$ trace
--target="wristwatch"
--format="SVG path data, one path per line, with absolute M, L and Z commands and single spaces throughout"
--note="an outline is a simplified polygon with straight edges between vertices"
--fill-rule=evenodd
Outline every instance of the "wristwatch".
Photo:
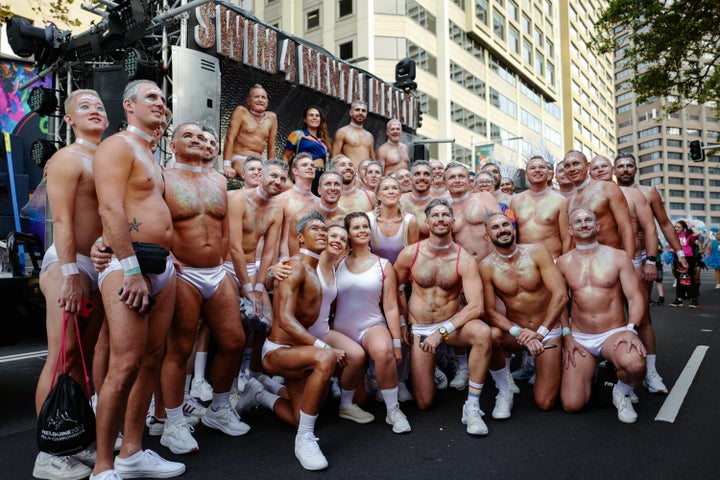
M 445 326 L 443 325 L 438 328 L 438 332 L 441 334 L 444 339 L 445 340 L 447 340 L 449 338 L 449 334 Z

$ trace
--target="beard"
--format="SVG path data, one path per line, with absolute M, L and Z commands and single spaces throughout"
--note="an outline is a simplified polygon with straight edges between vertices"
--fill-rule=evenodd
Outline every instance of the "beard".
M 515 235 L 510 233 L 509 237 L 502 239 L 498 238 L 494 238 L 491 240 L 493 244 L 494 245 L 501 248 L 507 248 L 513 245 L 515 241 Z

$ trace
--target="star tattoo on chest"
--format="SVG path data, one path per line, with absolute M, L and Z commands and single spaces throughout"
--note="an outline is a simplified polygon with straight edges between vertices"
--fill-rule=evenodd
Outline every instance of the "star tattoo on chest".
M 139 226 L 143 224 L 142 223 L 137 221 L 138 220 L 134 217 L 132 221 L 128 224 L 129 226 L 129 231 L 134 231 L 139 232 Z

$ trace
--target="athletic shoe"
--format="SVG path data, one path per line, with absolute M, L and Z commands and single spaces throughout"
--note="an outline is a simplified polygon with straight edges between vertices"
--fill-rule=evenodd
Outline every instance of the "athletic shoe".
M 459 390 L 463 390 L 467 387 L 469 378 L 469 371 L 467 367 L 458 367 L 458 368 L 453 379 L 449 384 L 449 386 L 455 389 Z
M 196 452 L 200 449 L 197 442 L 193 437 L 191 433 L 195 430 L 184 421 L 168 423 L 165 428 L 160 440 L 161 445 L 166 446 L 173 454 L 184 454 Z
M 492 418 L 497 419 L 506 419 L 510 418 L 511 414 L 511 410 L 513 405 L 513 396 L 512 392 L 508 391 L 503 391 L 501 390 L 496 397 L 496 403 L 494 408 L 492 412 Z
M 631 390 L 630 395 L 629 395 L 631 403 L 635 404 L 639 403 L 639 398 L 635 392 L 633 391 L 635 390 Z
M 317 442 L 319 439 L 315 437 L 313 433 L 307 432 L 309 433 L 298 434 L 295 439 L 295 455 L 305 470 L 321 470 L 327 468 L 328 464 L 327 460 L 321 451 Z
M 529 379 L 535 372 L 535 368 L 534 363 L 529 355 L 530 354 L 523 353 L 523 359 L 522 357 L 521 367 L 517 370 L 513 371 L 511 375 L 514 379 L 521 380 Z
M 153 450 L 148 449 L 139 452 L 131 457 L 124 459 L 116 457 L 114 461 L 114 468 L 122 479 L 151 477 L 149 478 L 170 478 L 178 476 L 185 472 L 185 465 L 178 462 L 172 462 L 164 459 Z
M 409 390 L 404 382 L 398 382 L 398 398 L 399 402 L 409 402 L 415 400 L 412 394 Z
M 393 426 L 393 433 L 405 433 L 411 431 L 411 427 L 406 417 L 400 409 L 398 403 L 397 403 L 391 407 L 387 410 L 386 423 Z
M 264 390 L 263 386 L 256 378 L 250 378 L 241 394 L 238 394 L 237 400 L 235 405 L 235 409 L 238 415 L 240 415 L 250 410 L 259 404 L 259 396 Z
M 368 412 L 363 410 L 356 404 L 352 403 L 347 407 L 339 409 L 339 417 L 345 419 L 353 421 L 360 424 L 364 424 L 369 423 L 373 421 L 375 417 Z
M 204 377 L 194 377 L 191 383 L 190 396 L 197 398 L 204 402 L 208 402 L 212 400 L 213 396 L 213 389 Z
M 507 379 L 508 387 L 510 391 L 514 394 L 518 394 L 520 393 L 520 389 L 516 384 L 514 380 L 512 375 L 508 368 Z
M 339 383 L 336 377 L 331 377 L 331 394 L 333 398 L 340 398 L 341 396 L 341 389 L 339 385 Z
M 122 480 L 122 479 L 116 470 L 106 470 L 96 475 L 94 474 L 89 475 L 90 480 Z
M 466 430 L 468 434 L 475 435 L 487 435 L 489 431 L 485 423 L 482 419 L 483 413 L 478 406 L 468 401 L 466 401 L 463 407 L 461 423 L 467 426 Z
M 448 385 L 448 380 L 446 374 L 436 366 L 434 376 L 434 381 L 438 390 L 442 390 L 447 389 Z
M 230 436 L 240 436 L 246 434 L 250 431 L 250 426 L 240 420 L 240 418 L 233 407 L 228 406 L 217 410 L 209 408 L 202 419 L 202 423 L 207 426 L 221 431 Z
M 624 423 L 634 423 L 637 419 L 637 414 L 634 409 L 629 395 L 623 395 L 619 393 L 613 392 L 613 405 L 617 408 L 619 420 Z
M 33 470 L 33 477 L 40 479 L 57 480 L 78 480 L 89 477 L 93 470 L 72 456 L 57 456 L 44 452 L 39 452 L 36 458 Z
M 96 449 L 93 444 L 85 449 L 73 455 L 74 458 L 90 468 L 94 468 L 96 460 Z
M 154 416 L 155 415 L 151 415 L 146 418 L 146 425 L 148 428 L 148 434 L 151 436 L 161 436 L 163 433 L 165 427 L 166 419 L 159 419 Z
M 681 299 L 677 298 L 669 305 L 672 307 L 683 307 L 683 303 Z
M 528 383 L 528 385 L 534 386 L 536 381 L 536 375 L 534 374 L 529 378 Z
M 719 283 L 715 285 L 715 290 L 720 290 L 720 283 Z
M 697 299 L 692 299 L 689 305 L 689 308 L 695 309 L 699 308 L 699 304 Z
M 113 449 L 114 452 L 118 452 L 121 448 L 123 440 L 123 436 L 122 432 L 119 432 L 117 437 L 116 438 Z
M 183 408 L 183 414 L 188 418 L 194 417 L 195 418 L 200 419 L 206 414 L 207 408 L 202 405 L 197 401 L 188 395 L 186 395 L 184 399 Z
M 662 381 L 662 379 L 658 373 L 654 371 L 654 373 L 647 374 L 643 381 L 643 387 L 647 388 L 650 393 L 660 393 L 667 394 L 668 390 Z

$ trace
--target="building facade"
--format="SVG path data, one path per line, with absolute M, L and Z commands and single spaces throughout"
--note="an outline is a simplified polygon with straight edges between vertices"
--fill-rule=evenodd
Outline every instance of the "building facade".
M 455 143 L 443 143 L 431 146 L 431 157 L 444 161 L 457 160 L 472 166 L 475 146 L 494 145 L 492 157 L 495 161 L 522 168 L 528 155 L 539 153 L 556 160 L 561 159 L 565 150 L 574 147 L 603 152 L 614 150 L 614 132 L 612 76 L 600 75 L 611 67 L 610 59 L 598 62 L 586 54 L 589 72 L 577 76 L 577 91 L 568 78 L 584 67 L 585 60 L 579 59 L 570 66 L 561 61 L 570 51 L 584 49 L 583 31 L 591 25 L 588 15 L 574 15 L 583 27 L 564 27 L 563 22 L 576 21 L 567 5 L 587 5 L 588 2 L 560 0 L 335 0 L 245 0 L 242 6 L 267 23 L 318 44 L 335 54 L 388 81 L 394 80 L 395 64 L 407 56 L 416 61 L 418 93 L 424 118 L 417 134 L 432 139 L 455 138 Z M 575 97 L 581 108 L 576 113 L 573 107 Z

